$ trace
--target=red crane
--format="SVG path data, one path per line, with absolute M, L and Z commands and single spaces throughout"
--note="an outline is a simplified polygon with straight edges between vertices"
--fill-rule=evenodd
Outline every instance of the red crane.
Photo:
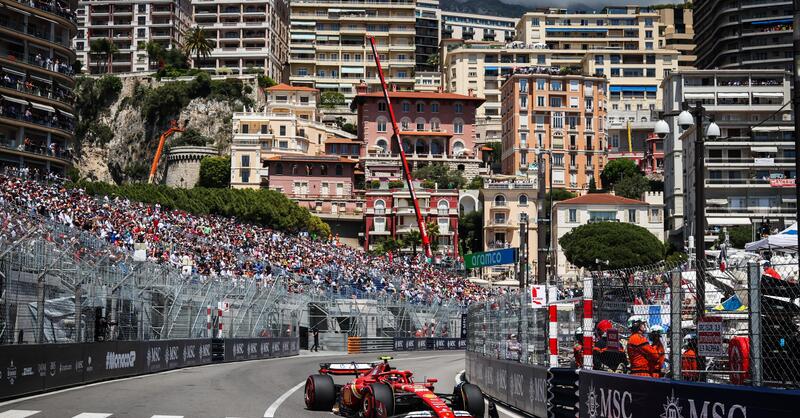
M 179 126 L 175 120 L 170 120 L 170 128 L 161 135 L 157 150 L 153 161 L 151 167 L 148 180 L 148 184 L 153 184 L 155 176 L 160 158 L 167 138 L 177 132 L 182 132 L 185 130 Z
M 387 87 L 381 65 L 379 55 L 376 48 L 375 37 L 368 36 L 377 67 L 382 89 L 389 113 L 393 130 L 393 138 L 399 149 L 404 174 L 413 203 L 422 241 L 422 246 L 428 259 L 432 258 L 430 242 L 426 229 L 425 221 L 422 215 L 413 185 L 413 181 L 404 150 L 401 142 L 400 133 Z

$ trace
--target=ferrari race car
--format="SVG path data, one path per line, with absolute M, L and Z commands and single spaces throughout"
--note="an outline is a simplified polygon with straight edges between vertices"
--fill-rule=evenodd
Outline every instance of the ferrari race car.
M 475 385 L 462 382 L 455 387 L 453 394 L 434 393 L 434 386 L 438 379 L 428 379 L 423 383 L 415 383 L 412 379 L 412 371 L 394 369 L 388 362 L 393 358 L 383 355 L 378 363 L 321 363 L 319 373 L 309 376 L 305 385 L 305 403 L 308 410 L 332 411 L 342 416 L 368 418 L 413 417 L 450 418 L 461 417 L 484 418 L 484 398 L 480 389 Z M 336 384 L 332 376 L 348 376 L 357 376 L 345 384 Z

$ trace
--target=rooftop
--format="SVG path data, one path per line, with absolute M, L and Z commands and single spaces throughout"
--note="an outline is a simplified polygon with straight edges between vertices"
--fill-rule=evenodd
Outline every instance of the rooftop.
M 353 164 L 357 164 L 358 161 L 351 159 L 343 157 L 326 155 L 312 156 L 299 155 L 299 156 L 280 155 L 268 158 L 265 160 L 272 161 L 301 162 L 332 162 Z
M 296 86 L 292 86 L 283 83 L 264 89 L 267 91 L 293 91 L 314 92 L 318 92 L 319 90 L 312 88 L 308 87 Z
M 591 193 L 558 202 L 555 205 L 610 205 L 614 206 L 619 205 L 649 205 L 645 202 L 640 200 L 631 199 L 610 194 L 598 194 Z
M 423 92 L 401 91 L 393 91 L 389 93 L 390 99 L 406 99 L 429 100 L 469 100 L 481 103 L 484 103 L 485 99 L 477 97 L 451 93 Z M 359 93 L 353 100 L 352 105 L 355 106 L 361 101 L 367 98 L 384 98 L 384 92 L 372 92 L 370 93 Z

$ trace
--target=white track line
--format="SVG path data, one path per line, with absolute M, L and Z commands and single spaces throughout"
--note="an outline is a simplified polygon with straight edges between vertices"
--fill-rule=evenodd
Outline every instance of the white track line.
M 296 391 L 305 385 L 305 381 L 303 381 L 293 387 L 283 394 L 272 403 L 264 413 L 264 418 L 274 418 L 275 414 L 282 403 L 290 396 Z
M 154 415 L 150 418 L 184 418 L 184 416 L 166 415 Z
M 0 418 L 25 418 L 36 414 L 41 411 L 25 410 L 9 410 L 4 412 L 0 413 Z
M 109 413 L 93 413 L 85 412 L 72 417 L 75 418 L 107 418 L 113 415 Z

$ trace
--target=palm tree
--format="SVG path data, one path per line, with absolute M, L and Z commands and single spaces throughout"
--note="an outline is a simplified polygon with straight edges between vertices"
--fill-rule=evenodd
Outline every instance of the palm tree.
M 189 56 L 195 55 L 196 59 L 194 60 L 193 65 L 196 69 L 199 65 L 199 62 L 202 56 L 204 58 L 210 55 L 214 47 L 213 43 L 206 38 L 203 29 L 196 25 L 187 32 L 184 41 L 184 53 Z
M 110 38 L 98 38 L 90 41 L 90 55 L 101 55 L 106 65 L 105 72 L 107 73 L 111 71 L 111 66 L 113 59 L 113 55 L 120 51 Z M 100 72 L 100 60 L 97 60 L 98 72 Z

